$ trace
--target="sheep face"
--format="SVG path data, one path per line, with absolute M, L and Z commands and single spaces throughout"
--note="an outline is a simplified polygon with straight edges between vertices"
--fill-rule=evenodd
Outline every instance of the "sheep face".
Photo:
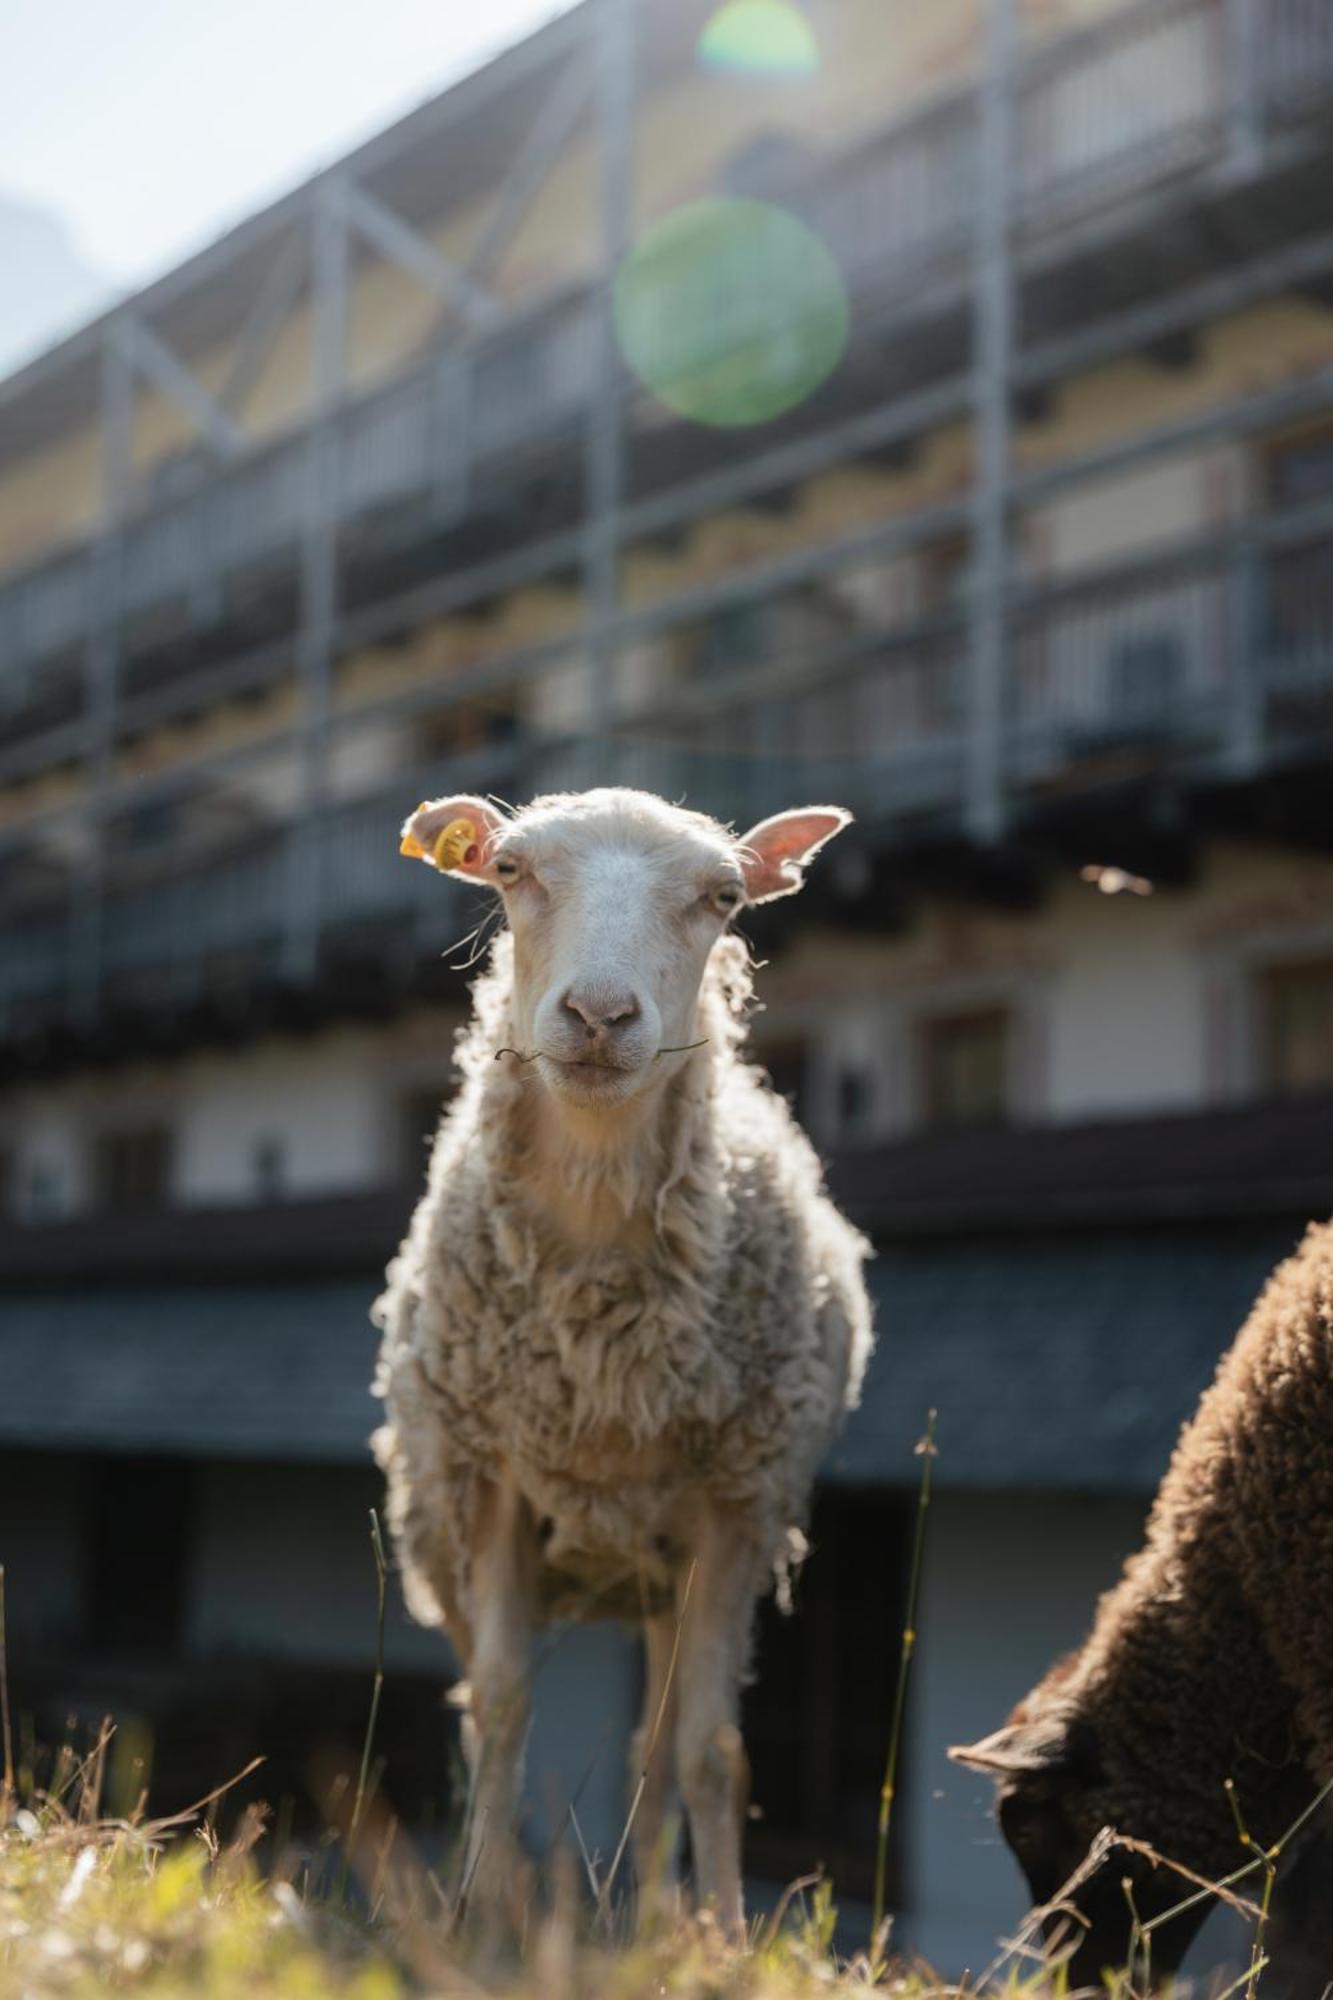
M 714 946 L 737 910 L 799 889 L 804 865 L 850 818 L 838 808 L 813 808 L 777 815 L 738 840 L 719 823 L 642 793 L 617 789 L 545 798 L 510 816 L 473 797 L 441 800 L 420 807 L 404 828 L 403 852 L 498 891 L 514 938 L 513 1036 L 545 1088 L 561 1101 L 591 1109 L 616 1107 L 660 1085 L 698 1039 L 697 1007 L 703 975 Z
M 1119 1789 L 1108 1748 L 1092 1725 L 1068 1705 L 1047 1706 L 1039 1690 L 1020 1705 L 1007 1725 L 976 1744 L 951 1748 L 954 1760 L 993 1777 L 997 1785 L 997 1815 L 1002 1833 L 1024 1873 L 1034 1907 L 1046 1910 L 1045 1929 L 1053 1946 L 1068 1962 L 1070 1988 L 1099 1987 L 1107 1969 L 1124 1970 L 1134 1947 L 1135 1922 L 1148 1924 L 1187 1899 L 1188 1886 L 1173 1870 L 1131 1850 L 1117 1848 L 1082 1881 L 1077 1878 L 1101 1829 L 1117 1826 Z M 1156 1976 L 1174 1974 L 1208 1910 L 1202 1903 L 1152 1932 L 1151 1963 Z

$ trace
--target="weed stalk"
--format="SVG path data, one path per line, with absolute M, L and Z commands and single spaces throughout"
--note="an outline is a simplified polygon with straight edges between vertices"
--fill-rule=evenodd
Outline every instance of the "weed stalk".
M 922 1461 L 904 1628 L 884 1775 L 880 1794 L 872 1921 L 872 1951 L 877 1961 L 881 1958 L 885 1905 L 888 1850 L 904 1720 L 907 1684 L 917 1636 L 917 1615 L 927 1512 L 930 1504 L 931 1470 L 936 1451 L 935 1441 L 936 1409 L 928 1410 L 926 1432 L 917 1449 Z
M 378 1513 L 373 1507 L 369 1513 L 371 1542 L 377 1576 L 377 1627 L 375 1671 L 354 1801 L 345 1842 L 343 1864 L 339 1887 L 339 1903 L 344 1902 L 366 1797 L 373 1745 L 384 1679 L 384 1643 L 387 1567 Z
M 0 1780 L 0 1801 L 7 1809 L 16 1798 L 8 1683 L 5 1600 L 5 1568 L 0 1564 L 0 1729 L 3 1739 L 3 1776 Z

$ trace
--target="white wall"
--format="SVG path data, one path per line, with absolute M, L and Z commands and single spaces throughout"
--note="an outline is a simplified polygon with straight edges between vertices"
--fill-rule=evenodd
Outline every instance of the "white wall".
M 1162 892 L 1146 900 L 1131 894 L 1106 896 L 1085 884 L 1073 883 L 1059 894 L 1050 921 L 1058 955 L 1047 1019 L 1045 1116 L 1072 1119 L 1198 1107 L 1207 1095 L 1205 965 L 1190 936 L 1189 918 L 1196 896 Z
M 1326 954 L 1333 942 L 1333 861 L 1220 843 L 1205 855 L 1196 884 L 1147 896 L 1105 896 L 1071 870 L 1054 883 L 1039 910 L 1016 914 L 941 904 L 923 906 L 901 937 L 875 940 L 809 932 L 758 975 L 765 1033 L 802 1033 L 811 1047 L 809 1120 L 819 1143 L 892 1138 L 920 1122 L 919 1025 L 930 1014 L 1002 1005 L 1013 1011 L 1011 1103 L 1024 1121 L 1079 1120 L 1186 1110 L 1241 1096 L 1259 1085 L 1254 1056 L 1258 1025 L 1248 998 L 1262 969 L 1285 958 Z M 256 1197 L 256 1148 L 266 1137 L 279 1140 L 284 1154 L 283 1194 L 305 1198 L 370 1189 L 402 1170 L 402 1100 L 409 1088 L 448 1089 L 455 1015 L 426 1009 L 386 1030 L 338 1030 L 310 1040 L 269 1040 L 252 1048 L 112 1071 L 10 1093 L 0 1101 L 0 1146 L 10 1153 L 19 1212 L 37 1179 L 47 1182 L 56 1212 L 74 1212 L 87 1200 L 91 1143 L 102 1126 L 164 1120 L 175 1131 L 174 1197 L 183 1204 L 246 1202 Z M 837 1074 L 844 1066 L 867 1074 L 869 1115 L 855 1135 L 837 1130 Z
M 906 1804 L 910 1861 L 910 1943 L 945 1975 L 983 1971 L 1027 1908 L 1021 1877 L 993 1822 L 993 1785 L 947 1760 L 947 1745 L 975 1740 L 999 1725 L 1014 1702 L 1088 1630 L 1096 1595 L 1115 1581 L 1122 1559 L 1140 1543 L 1144 1506 L 1135 1502 L 1071 1497 L 966 1496 L 945 1492 L 932 1502 L 913 1677 Z
M 176 1098 L 175 1194 L 185 1204 L 223 1203 L 253 1199 L 255 1146 L 267 1134 L 281 1139 L 286 1157 L 284 1190 L 312 1196 L 348 1192 L 372 1185 L 391 1171 L 391 1137 L 384 1086 L 363 1036 L 339 1033 L 308 1043 L 275 1043 L 227 1057 L 206 1058 L 189 1065 Z
M 1016 1016 L 1011 1096 L 1017 1116 L 1034 1120 L 1079 1120 L 1186 1110 L 1242 1094 L 1256 1085 L 1245 991 L 1256 965 L 1328 950 L 1333 933 L 1333 863 L 1321 857 L 1219 843 L 1203 857 L 1197 881 L 1186 888 L 1108 896 L 1070 870 L 1052 885 L 1039 910 L 1011 915 L 966 907 L 924 906 L 900 938 L 876 941 L 810 933 L 759 975 L 772 1031 L 800 1029 L 814 1042 L 814 1121 L 820 1140 L 834 1140 L 832 1072 L 844 1052 L 873 1064 L 876 1075 L 872 1137 L 891 1137 L 916 1123 L 916 1024 L 929 1014 L 1001 1004 Z
M 442 1101 L 451 1084 L 450 1067 L 457 1014 L 445 1009 L 423 1009 L 384 1031 L 343 1029 L 307 1040 L 273 1039 L 231 1052 L 202 1054 L 174 1063 L 144 1063 L 12 1092 L 0 1100 L 0 1146 L 11 1155 L 15 1208 L 26 1215 L 29 1191 L 38 1177 L 51 1188 L 51 1214 L 74 1214 L 91 1200 L 91 1159 L 97 1133 L 104 1129 L 163 1122 L 173 1134 L 172 1198 L 183 1206 L 243 1203 L 256 1199 L 256 1151 L 263 1140 L 278 1140 L 284 1160 L 280 1193 L 294 1198 L 355 1193 L 397 1178 L 403 1167 L 402 1104 L 408 1091 L 438 1091 Z

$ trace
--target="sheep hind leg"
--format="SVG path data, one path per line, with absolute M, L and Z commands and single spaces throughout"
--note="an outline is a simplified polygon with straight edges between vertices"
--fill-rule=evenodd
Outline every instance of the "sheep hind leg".
M 506 1480 L 493 1491 L 483 1509 L 473 1556 L 474 1619 L 470 1652 L 470 1706 L 464 1733 L 471 1778 L 463 1879 L 466 1904 L 489 1929 L 502 1919 L 520 1920 L 528 1877 L 517 1835 L 523 1760 L 531 1708 L 532 1654 L 537 1625 L 537 1537 L 531 1514 L 511 1481 Z
M 676 1735 L 678 1623 L 675 1614 L 646 1619 L 644 1630 L 645 1678 L 642 1718 L 632 1743 L 630 1772 L 633 1851 L 638 1892 L 640 1922 L 660 1911 L 670 1913 L 675 1907 L 678 1884 L 678 1829 L 672 1820 L 677 1806 L 674 1772 L 674 1740 Z
M 683 1613 L 677 1666 L 678 1682 L 677 1764 L 689 1822 L 697 1903 L 701 1910 L 710 1909 L 726 1935 L 739 1939 L 744 1930 L 741 1878 L 742 1831 L 748 1804 L 749 1773 L 739 1727 L 739 1694 L 747 1657 L 758 1567 L 754 1545 L 715 1511 L 707 1520 L 696 1551 L 693 1580 Z

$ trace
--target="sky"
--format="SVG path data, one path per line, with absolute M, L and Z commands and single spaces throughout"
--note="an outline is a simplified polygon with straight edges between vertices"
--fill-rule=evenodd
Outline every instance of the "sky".
M 481 61 L 563 10 L 566 0 L 217 0 L 0 0 L 0 196 L 37 207 L 66 225 L 78 255 L 118 291 L 154 276 Z

